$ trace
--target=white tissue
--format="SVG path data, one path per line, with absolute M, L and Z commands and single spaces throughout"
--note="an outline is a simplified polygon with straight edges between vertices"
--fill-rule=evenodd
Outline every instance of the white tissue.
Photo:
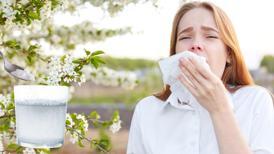
M 191 58 L 189 57 L 195 58 L 198 62 L 202 64 L 203 67 L 210 70 L 209 66 L 206 61 L 205 57 L 200 56 L 193 53 L 189 51 L 184 51 L 177 54 L 161 60 L 159 62 L 160 69 L 162 73 L 163 82 L 166 84 L 170 85 L 170 89 L 173 94 L 175 94 L 180 101 L 187 104 L 191 104 L 194 100 L 195 99 L 185 86 L 180 82 L 177 78 L 181 72 L 180 68 L 179 67 L 179 59 L 183 58 L 181 57 L 187 58 Z M 176 103 L 176 106 L 178 106 L 178 102 L 169 102 L 172 104 Z

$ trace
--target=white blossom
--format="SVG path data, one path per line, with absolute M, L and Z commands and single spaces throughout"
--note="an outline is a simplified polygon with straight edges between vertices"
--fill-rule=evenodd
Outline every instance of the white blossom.
M 36 20 L 32 21 L 32 24 L 30 26 L 30 30 L 31 28 L 32 33 L 38 33 L 42 30 L 43 24 L 42 26 L 42 21 Z
M 15 127 L 15 122 L 11 121 L 10 122 L 10 128 L 14 129 Z
M 53 42 L 60 42 L 61 40 L 60 36 L 55 34 L 53 34 L 51 38 Z
M 75 144 L 79 139 L 79 134 L 81 134 L 80 130 L 76 129 L 76 130 L 71 131 L 73 132 L 68 132 L 69 134 L 69 138 L 70 136 L 69 141 L 73 144 Z
M 16 11 L 13 10 L 11 6 L 5 5 L 2 7 L 2 12 L 4 13 L 3 16 L 4 17 L 8 18 L 16 14 Z
M 1 94 L 0 95 L 0 104 L 1 102 L 4 106 L 4 107 L 3 109 L 1 105 L 0 108 L 0 116 L 4 116 L 5 114 L 5 113 L 4 109 L 7 103 L 6 97 Z
M 0 6 L 0 10 L 3 14 L 3 17 L 7 18 L 5 22 L 4 28 L 7 30 L 8 30 L 13 27 L 14 27 L 15 24 L 13 23 L 13 19 L 15 19 L 15 15 L 17 12 L 17 10 L 13 10 L 12 6 L 14 2 L 13 0 L 1 0 Z
M 79 86 L 81 86 L 81 84 L 86 82 L 86 78 L 84 74 L 83 73 L 80 77 L 80 81 L 78 83 Z
M 63 81 L 67 83 L 76 82 L 80 85 L 84 82 L 85 82 L 85 76 L 83 75 L 79 76 L 75 70 L 76 65 L 73 62 L 73 57 L 70 55 L 65 55 L 63 62 L 60 57 L 52 57 L 49 64 L 48 65 L 49 70 L 48 77 L 48 84 L 51 85 L 59 85 L 60 82 L 63 78 Z
M 70 137 L 69 141 L 73 144 L 75 144 L 78 140 L 78 136 L 75 132 L 74 134 L 71 134 Z M 78 131 L 77 129 L 76 131 Z
M 63 70 L 64 74 L 65 75 L 72 76 L 76 75 L 76 71 L 75 73 L 74 68 L 75 67 L 73 63 L 71 62 L 73 61 L 72 56 L 68 55 L 66 55 L 64 62 Z
M 1 94 L 0 95 L 0 102 L 4 104 L 3 105 L 6 107 L 10 102 L 11 104 L 11 96 L 12 95 L 8 94 L 5 96 Z
M 14 0 L 1 0 L 2 5 L 9 5 L 10 6 L 14 4 Z
M 111 132 L 112 130 L 112 133 L 116 133 L 117 132 L 121 129 L 121 125 L 122 121 L 120 120 L 120 116 L 119 115 L 114 118 L 116 119 L 113 119 L 113 124 L 109 127 L 111 128 L 109 128 Z
M 13 18 L 7 18 L 7 20 L 5 22 L 4 29 L 9 30 L 15 26 L 17 24 L 13 23 L 13 20 L 12 22 Z
M 75 124 L 72 119 L 70 115 L 71 114 L 66 114 L 66 121 L 67 119 L 70 123 L 69 127 L 73 127 Z
M 83 121 L 84 125 L 83 123 L 84 129 L 86 131 L 88 131 L 88 122 L 85 117 L 86 116 L 84 116 L 80 114 L 78 114 L 76 118 L 79 120 Z
M 23 150 L 23 154 L 36 154 L 35 150 L 32 148 L 26 148 Z
M 49 1 L 40 9 L 40 13 L 41 19 L 42 21 L 46 19 L 51 17 L 51 12 L 52 14 L 51 9 L 51 1 Z
M 60 80 L 61 82 L 62 73 L 61 75 L 62 71 L 62 68 L 61 63 L 59 57 L 55 56 L 53 56 L 52 58 L 51 56 L 50 63 L 48 65 L 49 70 L 48 83 L 50 85 L 59 85 Z
M 1 108 L 0 106 L 0 117 L 5 115 L 5 113 Z
M 60 10 L 61 11 L 65 10 L 68 6 L 69 4 L 69 0 L 62 0 L 61 2 L 60 0 L 60 5 L 57 9 L 56 7 L 56 11 Z
M 1 154 L 5 154 L 4 151 L 4 146 L 2 140 L 0 142 L 0 152 Z
M 110 128 L 109 128 L 112 133 L 116 133 L 117 132 L 121 129 L 121 125 L 122 121 L 120 119 L 118 120 L 111 125 Z
M 130 72 L 126 72 L 123 77 L 122 80 L 122 87 L 126 89 L 132 89 L 137 86 L 136 81 L 137 79 L 135 74 Z
M 7 140 L 11 142 L 16 142 L 16 136 L 11 134 L 8 132 L 3 132 L 3 136 L 4 140 Z
M 120 86 L 123 88 L 128 89 L 132 89 L 135 87 L 136 87 L 137 76 L 134 72 L 124 71 L 117 71 L 110 69 L 106 67 L 100 67 L 102 68 L 94 69 L 96 68 L 91 68 L 91 72 L 92 74 L 96 74 L 96 76 L 91 76 L 91 80 L 96 84 L 100 84 L 108 86 Z
M 20 3 L 24 5 L 30 2 L 28 1 L 30 0 L 20 0 Z

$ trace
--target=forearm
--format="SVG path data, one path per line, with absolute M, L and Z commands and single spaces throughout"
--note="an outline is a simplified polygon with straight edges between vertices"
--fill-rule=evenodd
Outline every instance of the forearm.
M 220 154 L 250 154 L 252 153 L 247 143 L 244 138 L 236 121 L 236 119 L 234 115 L 232 110 L 228 109 L 210 115 L 213 123 L 214 128 L 218 143 L 219 147 Z

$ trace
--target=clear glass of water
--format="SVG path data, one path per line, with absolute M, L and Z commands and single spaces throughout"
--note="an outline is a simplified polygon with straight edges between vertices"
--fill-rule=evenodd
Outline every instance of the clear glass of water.
M 64 141 L 65 125 L 67 108 L 67 104 L 69 95 L 69 91 L 68 87 L 64 86 L 55 86 L 33 85 L 18 85 L 14 87 L 15 110 L 16 118 L 16 138 L 17 144 L 25 147 L 34 148 L 54 148 L 61 147 Z

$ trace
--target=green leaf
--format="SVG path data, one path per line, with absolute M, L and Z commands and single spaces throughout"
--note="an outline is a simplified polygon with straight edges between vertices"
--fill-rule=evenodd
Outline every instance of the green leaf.
M 62 81 L 61 80 L 59 84 L 62 86 L 70 86 L 70 84 L 66 82 Z
M 101 123 L 102 128 L 106 128 L 110 126 L 113 122 L 111 121 L 103 121 L 105 122 Z
M 20 46 L 16 40 L 8 40 L 10 41 L 6 41 L 4 44 L 10 48 L 15 49 L 20 49 Z
M 68 120 L 66 120 L 66 125 L 71 125 L 71 122 Z
M 11 110 L 15 111 L 15 108 L 14 103 L 9 103 L 7 107 L 7 110 Z
M 51 154 L 50 149 L 37 149 L 36 148 L 37 152 L 41 153 L 42 152 L 45 154 L 50 154 L 50 152 Z
M 95 128 L 99 128 L 100 126 L 99 122 L 97 121 L 92 121 L 92 123 Z
M 102 59 L 101 57 L 93 57 L 93 59 L 99 63 L 105 64 L 105 63 Z
M 84 146 L 81 139 L 78 139 L 78 142 L 77 142 L 80 147 L 84 147 Z
M 20 146 L 14 143 L 10 143 L 9 145 L 8 143 L 7 150 L 11 151 L 15 151 L 16 149 L 20 147 Z
M 32 19 L 39 19 L 39 14 L 37 12 L 33 11 L 29 12 L 28 16 Z
M 91 55 L 92 56 L 101 55 L 99 54 L 103 54 L 105 53 L 101 50 L 96 50 L 98 51 L 94 51 Z
M 30 45 L 30 47 L 28 49 L 29 52 L 31 52 L 38 48 L 38 46 L 34 45 Z
M 78 120 L 76 118 L 76 114 L 74 113 L 69 115 L 71 116 L 71 117 L 73 121 L 74 121 Z
M 59 0 L 51 0 L 51 7 L 52 5 L 51 10 L 52 10 L 58 6 L 60 2 Z
M 32 58 L 31 56 L 27 56 L 27 62 L 28 64 L 32 64 L 33 63 Z
M 5 108 L 4 104 L 2 103 L 4 102 L 0 102 L 0 108 L 3 109 Z
M 67 55 L 64 55 L 60 57 L 60 61 L 64 63 L 66 56 Z
M 75 64 L 80 64 L 85 60 L 82 58 L 78 58 L 76 59 L 75 59 L 71 62 Z
M 93 59 L 91 59 L 90 63 L 97 69 L 99 65 L 99 63 Z
M 98 120 L 99 118 L 100 120 L 100 115 L 95 111 L 94 111 L 89 114 L 89 118 Z
M 99 57 L 92 57 L 92 60 L 91 58 L 90 63 L 97 69 L 98 68 L 100 64 L 105 64 L 105 62 Z
M 116 111 L 113 113 L 112 120 L 112 121 L 116 122 L 120 119 L 119 112 L 120 111 Z
M 75 44 L 71 43 L 69 44 L 68 44 L 66 48 L 69 50 L 71 50 L 75 49 L 76 45 L 75 47 Z
M 100 137 L 99 141 L 97 145 L 97 150 L 101 151 L 100 150 L 98 147 L 99 146 L 107 151 L 111 150 L 111 145 L 112 147 L 110 137 L 107 135 L 103 129 L 100 129 L 99 136 Z
M 85 49 L 85 52 L 87 56 L 90 55 L 91 52 Z

